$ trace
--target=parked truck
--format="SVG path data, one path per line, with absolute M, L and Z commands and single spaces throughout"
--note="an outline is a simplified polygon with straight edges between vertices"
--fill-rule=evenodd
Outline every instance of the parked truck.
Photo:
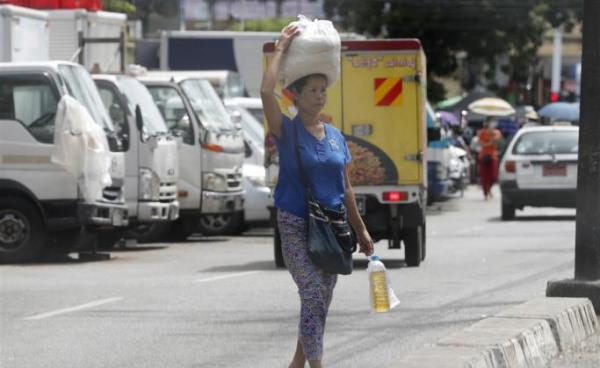
M 185 238 L 193 232 L 198 231 L 206 235 L 224 234 L 237 231 L 242 221 L 244 200 L 242 168 L 244 156 L 244 143 L 241 135 L 232 122 L 216 92 L 209 82 L 186 73 L 172 72 L 144 72 L 136 77 L 146 85 L 165 120 L 171 133 L 182 138 L 178 153 L 179 165 L 178 196 L 180 203 L 180 218 L 172 225 L 171 234 L 178 238 Z
M 127 234 L 114 233 L 105 239 L 109 246 L 122 236 L 129 236 L 142 240 L 152 235 L 152 224 L 177 220 L 179 216 L 179 203 L 177 199 L 177 181 L 178 177 L 177 142 L 169 132 L 164 120 L 146 87 L 134 78 L 126 75 L 99 75 L 93 76 L 104 106 L 109 113 L 117 130 L 129 137 L 124 148 L 126 157 L 125 196 L 129 212 L 130 228 Z
M 346 138 L 352 157 L 349 174 L 354 190 L 359 211 L 374 241 L 387 239 L 389 248 L 399 249 L 404 244 L 406 264 L 417 267 L 425 257 L 427 181 L 426 151 L 427 147 L 426 120 L 426 81 L 425 56 L 419 41 L 415 39 L 393 39 L 389 40 L 354 40 L 342 41 L 341 66 L 341 75 L 338 81 L 328 89 L 327 103 L 322 113 L 321 119 L 339 128 Z M 266 141 L 266 163 L 270 185 L 275 187 L 277 178 L 278 158 L 273 138 L 269 136 Z M 291 93 L 280 86 L 276 90 L 282 111 L 290 117 L 296 114 Z M 275 242 L 275 259 L 277 266 L 283 266 L 280 241 L 276 231 Z M 274 49 L 274 43 L 266 43 L 264 47 L 263 67 L 266 68 Z
M 27 8 L 10 5 L 0 5 L 0 62 L 9 62 L 38 61 L 49 60 L 49 31 L 48 13 Z
M 48 247 L 58 247 L 63 251 L 69 251 L 76 243 L 81 230 L 92 231 L 127 225 L 127 207 L 124 200 L 125 161 L 122 142 L 103 106 L 97 90 L 88 72 L 81 65 L 65 62 L 33 62 L 29 63 L 0 63 L 0 153 L 0 262 L 14 262 L 32 260 Z M 65 107 L 67 101 L 72 101 L 73 110 L 59 110 L 59 105 Z M 58 143 L 55 138 L 62 137 Z

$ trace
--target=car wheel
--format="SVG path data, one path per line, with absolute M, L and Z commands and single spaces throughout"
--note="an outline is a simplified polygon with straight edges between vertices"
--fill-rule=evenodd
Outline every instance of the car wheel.
M 239 232 L 243 216 L 243 212 L 235 212 L 237 213 L 225 214 L 204 215 L 200 218 L 198 226 L 201 233 L 208 236 L 217 235 L 227 235 Z
M 423 256 L 424 239 L 423 234 L 423 226 L 416 226 L 418 227 L 405 228 L 404 231 L 405 257 L 406 264 L 410 267 L 417 267 L 419 266 Z
M 280 233 L 277 224 L 275 224 L 274 227 L 274 236 L 273 240 L 274 248 L 274 256 L 275 264 L 277 268 L 284 268 L 286 267 L 283 256 L 282 249 Z
M 505 221 L 507 220 L 511 220 L 515 218 L 515 207 L 503 201 L 502 200 L 501 215 L 501 219 Z
M 0 197 L 0 262 L 7 263 L 29 261 L 39 256 L 46 242 L 46 230 L 41 216 L 38 210 L 33 203 L 24 199 L 17 197 Z

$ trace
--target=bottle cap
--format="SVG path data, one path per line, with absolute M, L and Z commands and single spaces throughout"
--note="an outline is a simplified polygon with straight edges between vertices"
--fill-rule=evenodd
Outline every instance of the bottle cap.
M 368 258 L 372 261 L 379 261 L 380 259 L 380 257 L 376 255 L 373 255 Z

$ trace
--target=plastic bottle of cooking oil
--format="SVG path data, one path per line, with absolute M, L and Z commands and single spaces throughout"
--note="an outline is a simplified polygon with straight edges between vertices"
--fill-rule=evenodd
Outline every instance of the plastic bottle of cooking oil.
M 372 311 L 377 312 L 388 312 L 390 309 L 390 298 L 386 270 L 384 265 L 378 256 L 374 255 L 369 258 L 367 270 L 370 282 L 370 295 Z

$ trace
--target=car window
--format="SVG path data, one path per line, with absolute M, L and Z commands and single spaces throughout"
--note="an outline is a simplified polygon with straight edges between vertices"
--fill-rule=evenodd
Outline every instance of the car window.
M 513 154 L 528 155 L 566 154 L 574 154 L 578 153 L 578 131 L 541 131 L 539 132 L 529 132 L 521 135 L 516 142 L 512 151 Z
M 42 77 L 33 77 L 31 75 L 21 78 L 13 76 L 9 78 L 0 78 L 0 119 L 8 119 L 20 121 L 28 130 L 33 136 L 37 140 L 44 143 L 53 143 L 54 137 L 54 128 L 58 99 L 57 93 L 53 89 L 49 81 Z
M 187 112 L 182 96 L 179 93 L 174 87 L 166 86 L 156 86 L 148 85 L 147 88 L 151 95 L 157 107 L 164 119 L 169 131 L 178 136 L 182 136 L 184 143 L 190 144 L 194 144 L 193 135 L 193 130 L 191 118 Z
M 135 113 L 136 106 L 139 106 L 142 114 L 144 133 L 151 135 L 166 133 L 168 130 L 165 122 L 152 97 L 145 86 L 135 79 L 125 76 L 119 76 L 119 83 L 128 101 L 130 110 Z

